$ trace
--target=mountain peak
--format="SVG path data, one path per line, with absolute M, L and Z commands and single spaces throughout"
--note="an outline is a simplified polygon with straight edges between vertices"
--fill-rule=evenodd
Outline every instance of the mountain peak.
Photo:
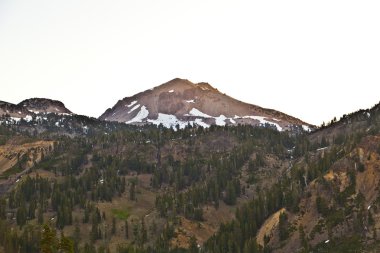
M 260 107 L 255 105 L 244 103 L 219 92 L 218 90 L 208 83 L 202 82 L 195 84 L 190 81 L 185 79 L 176 78 L 154 88 L 120 100 L 113 108 L 108 109 L 99 118 L 103 120 L 123 122 L 129 124 L 153 124 L 157 125 L 162 124 L 169 128 L 179 125 L 181 129 L 189 124 L 207 127 L 211 125 L 235 125 L 239 124 L 262 125 L 268 124 L 280 130 L 290 129 L 295 125 L 303 126 L 307 129 L 310 125 L 298 119 L 277 111 Z
M 31 98 L 24 100 L 18 104 L 8 103 L 9 102 L 0 101 L 0 115 L 4 115 L 7 114 L 13 117 L 18 117 L 16 118 L 24 117 L 31 114 L 47 113 L 66 114 L 71 114 L 72 112 L 68 110 L 62 102 L 55 100 L 43 98 Z
M 204 91 L 208 90 L 211 91 L 219 91 L 208 83 L 206 82 L 201 82 L 196 84 L 195 83 L 196 87 L 197 87 Z
M 44 98 L 31 98 L 21 101 L 18 105 L 25 107 L 30 111 L 36 113 L 41 113 L 39 112 L 46 113 L 50 113 L 67 114 L 71 114 L 72 112 L 65 107 L 64 103 L 61 102 L 61 101 Z

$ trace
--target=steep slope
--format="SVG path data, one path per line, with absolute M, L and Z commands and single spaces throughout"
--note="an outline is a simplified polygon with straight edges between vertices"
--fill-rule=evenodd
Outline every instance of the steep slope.
M 309 129 L 310 125 L 298 119 L 277 111 L 260 107 L 255 105 L 244 103 L 219 92 L 208 83 L 201 83 L 195 84 L 187 80 L 176 78 L 155 88 L 139 93 L 131 97 L 127 97 L 121 100 L 112 108 L 108 109 L 100 117 L 101 120 L 124 122 L 128 124 L 153 124 L 157 125 L 162 124 L 168 128 L 178 125 L 181 129 L 189 124 L 207 127 L 214 124 L 221 126 L 227 125 L 248 124 L 254 125 L 265 124 L 269 124 L 279 130 L 285 130 L 290 128 L 295 125 L 302 126 L 306 129 Z
M 282 175 L 274 186 L 266 189 L 260 187 L 260 194 L 247 205 L 236 211 L 236 220 L 220 226 L 220 230 L 204 244 L 203 252 L 315 252 L 380 252 L 380 243 L 377 235 L 380 227 L 380 217 L 379 213 L 380 197 L 380 115 L 379 104 L 368 110 L 362 110 L 345 116 L 338 122 L 334 121 L 328 126 L 307 135 L 299 135 L 293 148 L 288 150 L 292 160 L 291 165 Z
M 308 253 L 312 248 L 314 252 L 347 252 L 348 249 L 352 248 L 350 252 L 362 252 L 377 240 L 376 235 L 380 225 L 380 217 L 378 213 L 379 202 L 380 172 L 380 135 L 364 137 L 353 150 L 340 158 L 336 153 L 338 149 L 331 148 L 319 151 L 321 157 L 328 164 L 331 159 L 336 161 L 322 171 L 321 176 L 307 183 L 304 188 L 305 194 L 301 197 L 297 212 L 287 210 L 283 212 L 287 214 L 287 223 L 290 228 L 288 238 L 280 239 L 280 230 L 278 223 L 273 232 L 266 234 L 270 239 L 267 245 L 272 248 L 273 252 L 297 252 L 303 249 Z M 304 166 L 308 169 L 304 173 L 306 177 L 311 171 L 310 165 L 301 164 L 297 167 Z M 343 246 L 348 242 L 352 244 L 348 247 Z

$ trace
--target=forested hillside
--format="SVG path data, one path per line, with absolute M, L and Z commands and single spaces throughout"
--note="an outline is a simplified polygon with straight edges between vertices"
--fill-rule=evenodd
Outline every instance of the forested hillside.
M 310 133 L 299 130 L 279 132 L 269 125 L 260 127 L 246 126 L 212 126 L 206 129 L 188 126 L 182 131 L 152 126 L 136 127 L 115 123 L 108 123 L 80 116 L 51 116 L 46 119 L 34 119 L 30 121 L 13 122 L 11 118 L 3 117 L 0 129 L 0 191 L 0 252 L 218 252 L 372 252 L 376 252 L 378 229 L 380 225 L 379 205 L 380 153 L 380 118 L 379 105 L 372 109 L 352 114 Z

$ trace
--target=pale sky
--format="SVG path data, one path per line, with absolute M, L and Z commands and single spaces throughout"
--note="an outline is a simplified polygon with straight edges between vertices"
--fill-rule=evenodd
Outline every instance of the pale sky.
M 290 0 L 232 1 L 214 0 L 64 0 L 0 0 L 0 100 L 16 103 L 31 97 L 45 97 L 60 100 L 75 113 L 98 117 L 120 99 L 161 84 L 176 77 L 184 78 L 194 82 L 207 81 L 222 92 L 242 101 L 281 111 L 313 124 L 321 123 L 362 108 L 368 108 L 380 101 L 380 1 Z

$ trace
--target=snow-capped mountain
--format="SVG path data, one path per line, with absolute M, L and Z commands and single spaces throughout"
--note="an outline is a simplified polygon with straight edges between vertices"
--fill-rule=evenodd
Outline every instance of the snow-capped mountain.
M 199 83 L 195 84 L 187 80 L 177 78 L 154 88 L 123 99 L 118 101 L 114 107 L 106 110 L 100 117 L 101 120 L 124 122 L 127 124 L 152 124 L 157 125 L 161 124 L 167 128 L 176 127 L 185 128 L 188 124 L 206 127 L 213 125 L 223 126 L 228 125 L 246 124 L 255 125 L 264 125 L 268 124 L 280 131 L 289 129 L 295 126 L 299 126 L 308 131 L 312 126 L 298 119 L 275 110 L 267 109 L 254 105 L 245 103 L 223 94 L 207 83 Z

